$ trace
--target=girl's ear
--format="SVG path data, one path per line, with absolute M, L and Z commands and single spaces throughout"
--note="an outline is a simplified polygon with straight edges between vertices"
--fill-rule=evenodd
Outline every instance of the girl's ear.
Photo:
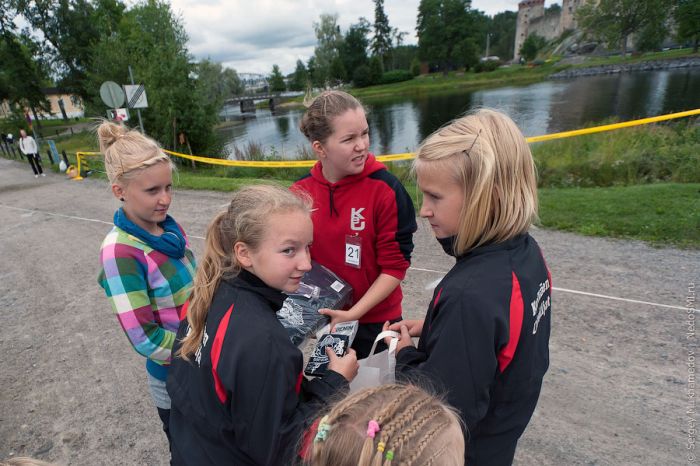
M 118 184 L 114 184 L 110 187 L 112 188 L 113 195 L 118 199 L 122 201 L 124 200 L 125 189 L 121 186 Z
M 320 141 L 316 140 L 317 141 L 313 141 L 311 145 L 312 149 L 316 155 L 319 159 L 325 158 L 326 155 L 322 145 Z
M 251 252 L 248 246 L 244 242 L 239 241 L 234 244 L 233 248 L 233 252 L 236 260 L 241 266 L 245 268 L 252 267 L 252 263 Z

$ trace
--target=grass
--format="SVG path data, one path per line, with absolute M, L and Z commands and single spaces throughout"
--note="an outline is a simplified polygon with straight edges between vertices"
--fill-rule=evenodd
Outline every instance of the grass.
M 538 171 L 540 187 L 585 187 L 641 184 L 655 182 L 679 182 L 684 183 L 700 181 L 700 127 L 695 119 L 686 119 L 675 123 L 648 125 L 565 139 L 544 142 L 531 145 Z
M 570 188 L 544 188 L 539 190 L 540 202 L 540 218 L 542 227 L 578 233 L 591 236 L 600 236 L 642 240 L 657 246 L 671 245 L 683 248 L 700 249 L 700 183 L 662 183 L 622 187 Z

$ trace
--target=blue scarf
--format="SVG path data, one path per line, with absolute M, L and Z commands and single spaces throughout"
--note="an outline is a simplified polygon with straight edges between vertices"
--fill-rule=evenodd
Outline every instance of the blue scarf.
M 128 219 L 122 207 L 114 213 L 114 224 L 129 234 L 138 238 L 154 249 L 170 257 L 177 259 L 181 259 L 185 255 L 186 241 L 176 222 L 170 215 L 166 215 L 165 221 L 158 224 L 165 230 L 163 234 L 159 236 L 153 235 L 137 225 Z

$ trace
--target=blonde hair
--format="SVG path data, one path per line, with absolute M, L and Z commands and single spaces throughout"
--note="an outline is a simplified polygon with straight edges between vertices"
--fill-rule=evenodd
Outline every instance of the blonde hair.
M 437 173 L 451 177 L 464 191 L 464 202 L 459 217 L 459 229 L 454 247 L 456 255 L 460 255 L 483 244 L 505 241 L 527 231 L 537 216 L 538 203 L 535 165 L 528 145 L 520 130 L 506 114 L 490 109 L 479 109 L 453 121 L 428 137 L 420 146 L 413 167 L 416 173 Z
M 177 355 L 186 360 L 196 351 L 201 341 L 208 312 L 214 293 L 223 277 L 235 277 L 242 269 L 235 257 L 234 246 L 237 242 L 244 242 L 253 252 L 258 249 L 266 234 L 268 221 L 271 215 L 297 211 L 310 215 L 311 203 L 310 198 L 305 193 L 297 191 L 293 193 L 281 187 L 270 185 L 254 185 L 245 187 L 234 193 L 227 210 L 218 214 L 209 225 L 206 235 L 205 250 L 197 269 L 187 311 L 187 319 L 191 330 L 183 340 L 182 345 Z
M 307 108 L 302 118 L 299 126 L 301 131 L 310 142 L 318 141 L 324 143 L 333 132 L 332 119 L 341 115 L 347 111 L 359 108 L 365 110 L 362 104 L 353 96 L 343 91 L 332 90 L 323 92 L 311 100 L 305 96 L 304 104 Z
M 326 430 L 324 440 L 314 439 L 309 466 L 389 466 L 393 463 L 401 465 L 437 465 L 444 466 L 463 465 L 465 444 L 461 421 L 455 412 L 436 397 L 413 385 L 390 384 L 362 390 L 345 398 L 332 407 L 324 421 L 328 425 L 319 427 Z M 376 421 L 380 429 L 373 438 L 367 434 L 368 425 L 371 420 Z
M 127 181 L 141 170 L 159 163 L 168 163 L 173 170 L 174 166 L 170 159 L 162 150 L 157 142 L 136 130 L 132 130 L 127 127 L 104 120 L 97 129 L 100 150 L 104 155 L 105 170 L 111 184 L 119 184 Z

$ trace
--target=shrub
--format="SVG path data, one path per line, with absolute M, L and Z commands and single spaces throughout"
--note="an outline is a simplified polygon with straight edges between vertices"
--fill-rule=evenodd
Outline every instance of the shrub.
M 378 84 L 387 84 L 394 83 L 411 80 L 414 76 L 410 71 L 406 70 L 393 70 L 383 73 L 383 74 Z

